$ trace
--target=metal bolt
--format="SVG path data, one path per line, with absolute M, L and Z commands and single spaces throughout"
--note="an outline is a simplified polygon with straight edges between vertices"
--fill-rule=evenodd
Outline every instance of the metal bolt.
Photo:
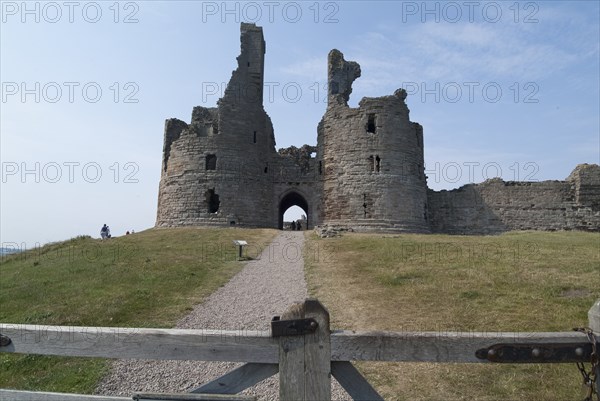
M 578 356 L 583 356 L 584 353 L 583 348 L 579 347 L 578 346 L 575 350 L 575 354 Z
M 540 357 L 542 353 L 541 354 L 541 350 L 537 348 L 534 348 L 532 351 L 532 356 L 536 358 Z
M 488 352 L 488 357 L 493 357 L 497 354 L 496 353 L 495 349 L 489 349 Z
M 313 321 L 310 322 L 310 326 L 312 329 L 316 329 L 317 327 L 317 322 Z

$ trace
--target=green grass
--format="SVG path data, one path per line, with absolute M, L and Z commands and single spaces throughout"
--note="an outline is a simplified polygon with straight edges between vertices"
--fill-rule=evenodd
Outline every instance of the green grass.
M 310 295 L 318 297 L 329 308 L 333 328 L 361 330 L 418 331 L 569 331 L 574 327 L 587 325 L 587 312 L 600 294 L 600 235 L 580 232 L 518 232 L 495 236 L 404 235 L 393 236 L 350 234 L 334 239 L 319 239 L 309 234 L 307 248 L 321 250 L 317 257 L 309 258 L 306 264 Z M 528 401 L 580 399 L 581 377 L 574 365 L 493 365 L 391 363 L 360 363 L 359 367 L 388 400 L 519 400 Z
M 80 237 L 64 242 L 49 245 L 23 253 L 2 257 L 0 264 L 0 322 L 54 325 L 142 327 L 173 327 L 177 320 L 189 312 L 208 295 L 224 284 L 243 267 L 243 263 L 236 260 L 237 249 L 231 244 L 233 239 L 243 239 L 249 242 L 246 255 L 250 258 L 257 256 L 276 234 L 275 230 L 218 229 L 180 228 L 176 229 L 154 229 L 106 241 Z M 107 370 L 108 362 L 99 359 L 0 354 L 0 388 L 79 393 L 92 393 L 98 381 Z
M 600 294 L 600 235 L 584 233 L 544 233 L 522 232 L 489 237 L 473 236 L 416 235 L 387 236 L 354 234 L 335 239 L 317 239 L 309 233 L 305 251 L 307 274 L 311 295 L 316 296 L 330 309 L 333 328 L 365 330 L 563 331 L 587 324 L 587 311 Z M 169 327 L 242 268 L 242 263 L 236 261 L 232 239 L 246 239 L 251 245 L 248 255 L 254 257 L 277 233 L 273 230 L 212 229 L 183 228 L 152 230 L 107 241 L 79 238 L 20 254 L 3 257 L 0 262 L 0 321 L 5 323 L 145 327 Z M 574 365 L 480 365 L 385 363 L 360 363 L 359 367 L 387 400 L 528 400 L 580 400 L 580 377 Z M 0 388 L 79 393 L 91 393 L 109 366 L 106 360 L 98 359 L 1 354 L 0 359 Z

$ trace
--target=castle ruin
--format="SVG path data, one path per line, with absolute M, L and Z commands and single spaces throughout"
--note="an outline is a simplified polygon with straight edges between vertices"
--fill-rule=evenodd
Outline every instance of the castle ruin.
M 399 89 L 389 96 L 362 99 L 356 109 L 348 106 L 353 81 L 362 74 L 357 62 L 346 61 L 339 50 L 332 50 L 328 57 L 328 107 L 317 129 L 317 145 L 276 150 L 273 126 L 263 106 L 264 62 L 266 48 L 261 27 L 241 23 L 241 54 L 223 96 L 214 108 L 194 107 L 190 124 L 177 119 L 166 119 L 156 226 L 234 226 L 283 228 L 283 213 L 294 204 L 306 212 L 308 228 L 323 225 L 342 227 L 359 231 L 475 234 L 497 233 L 510 230 L 575 230 L 600 231 L 600 165 L 578 165 L 565 181 L 514 182 L 492 179 L 480 184 L 470 184 L 451 191 L 434 191 L 428 188 L 425 173 L 422 125 L 410 121 L 405 90 Z

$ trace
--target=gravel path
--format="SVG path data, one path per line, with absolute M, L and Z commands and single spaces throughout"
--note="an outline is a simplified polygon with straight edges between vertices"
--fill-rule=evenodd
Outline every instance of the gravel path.
M 304 300 L 307 296 L 307 290 L 304 274 L 304 264 L 302 254 L 304 239 L 303 232 L 281 232 L 262 253 L 259 259 L 248 262 L 244 268 L 226 284 L 206 299 L 204 303 L 196 306 L 192 312 L 177 323 L 177 328 L 194 329 L 262 330 L 269 330 L 271 318 L 284 312 L 290 304 Z M 130 396 L 134 392 L 187 392 L 226 373 L 241 364 L 237 363 L 181 361 L 118 360 L 114 363 L 111 371 L 102 381 L 96 389 L 96 394 Z M 258 395 L 258 401 L 278 401 L 278 374 L 241 393 L 247 395 Z M 350 398 L 334 379 L 332 390 L 334 400 L 350 400 Z

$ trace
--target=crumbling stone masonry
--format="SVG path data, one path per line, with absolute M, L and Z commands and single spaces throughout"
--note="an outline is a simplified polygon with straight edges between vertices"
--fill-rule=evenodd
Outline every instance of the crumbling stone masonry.
M 164 143 L 156 227 L 191 225 L 210 226 L 282 227 L 284 210 L 296 204 L 306 212 L 309 226 L 325 225 L 358 231 L 482 234 L 524 229 L 600 231 L 600 167 L 596 165 L 579 165 L 565 181 L 511 182 L 493 179 L 480 184 L 470 184 L 455 190 L 438 192 L 428 189 L 424 169 L 423 128 L 409 119 L 405 90 L 399 88 L 393 95 L 361 100 L 357 109 L 348 106 L 353 81 L 361 75 L 360 65 L 346 61 L 339 50 L 332 50 L 328 57 L 328 102 L 326 111 L 317 128 L 317 145 L 276 150 L 272 122 L 262 106 L 265 46 L 261 27 L 243 23 L 241 27 L 241 53 L 237 58 L 238 66 L 216 108 L 194 107 L 190 124 L 177 119 L 168 119 L 165 124 Z
M 464 234 L 492 234 L 510 230 L 573 230 L 600 231 L 600 166 L 596 165 L 581 164 L 577 166 L 565 181 L 519 182 L 506 182 L 498 178 L 488 180 L 480 184 L 470 184 L 451 191 L 428 191 L 429 212 L 432 232 Z

